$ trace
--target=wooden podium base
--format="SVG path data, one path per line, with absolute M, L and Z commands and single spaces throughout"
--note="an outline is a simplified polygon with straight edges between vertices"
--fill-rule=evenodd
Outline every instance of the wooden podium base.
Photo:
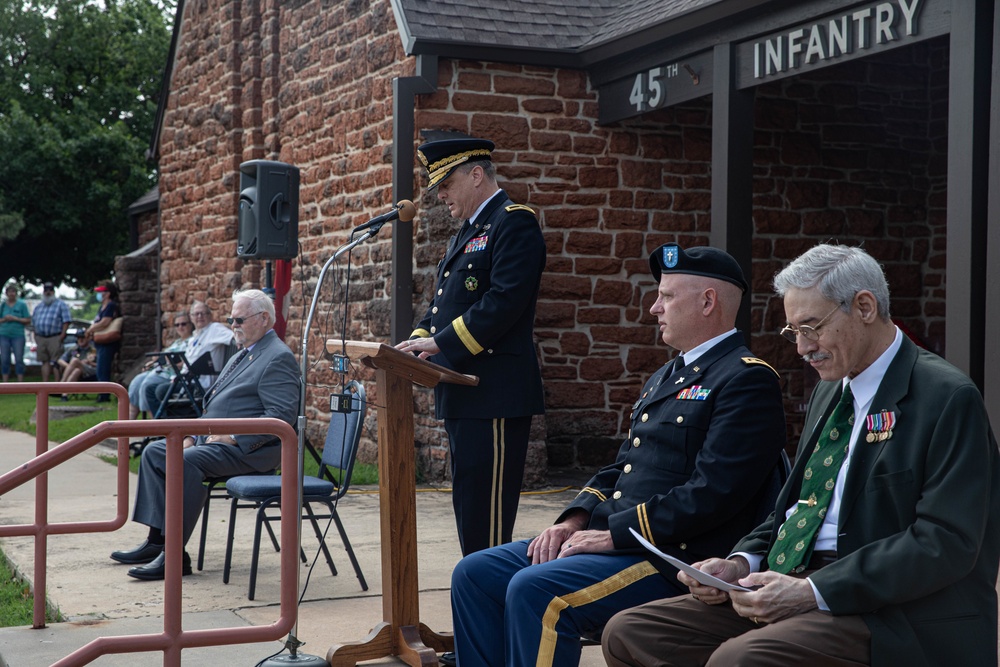
M 430 667 L 438 664 L 437 653 L 454 650 L 452 634 L 435 633 L 419 621 L 417 560 L 414 439 L 412 383 L 432 387 L 442 381 L 470 386 L 478 385 L 478 378 L 460 374 L 383 344 L 375 343 L 328 341 L 327 349 L 335 353 L 346 347 L 347 355 L 376 370 L 382 578 L 383 594 L 382 598 L 383 620 L 361 641 L 334 645 L 328 651 L 327 660 L 333 667 L 352 666 L 361 661 L 394 656 L 414 667 Z
M 438 634 L 422 623 L 418 627 L 406 626 L 397 628 L 398 634 L 394 641 L 392 625 L 387 622 L 380 622 L 364 640 L 332 646 L 327 655 L 327 661 L 334 667 L 354 667 L 357 662 L 389 656 L 394 656 L 414 667 L 432 667 L 438 665 L 437 653 L 453 650 L 453 637 L 449 634 Z

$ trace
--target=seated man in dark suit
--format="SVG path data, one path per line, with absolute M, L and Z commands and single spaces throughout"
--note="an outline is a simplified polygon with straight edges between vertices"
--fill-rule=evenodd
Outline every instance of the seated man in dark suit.
M 860 248 L 823 244 L 809 250 L 774 277 L 775 291 L 783 298 L 787 325 L 781 332 L 822 378 L 811 398 L 793 469 L 771 516 L 738 544 L 727 559 L 709 559 L 694 566 L 727 582 L 759 590 L 726 592 L 680 575 L 693 594 L 647 604 L 617 615 L 607 626 L 602 640 L 608 665 L 767 665 L 984 666 L 997 664 L 997 576 L 1000 557 L 1000 459 L 980 391 L 965 374 L 936 355 L 916 347 L 890 320 L 888 284 L 878 263 Z
M 236 340 L 243 350 L 234 355 L 205 396 L 203 419 L 273 417 L 294 425 L 298 411 L 300 387 L 298 366 L 292 353 L 272 329 L 276 315 L 271 299 L 260 290 L 244 290 L 234 294 L 230 323 Z M 207 492 L 202 482 L 207 478 L 263 472 L 275 469 L 280 461 L 279 439 L 272 435 L 214 435 L 184 438 L 184 490 L 183 537 L 185 544 L 192 533 L 205 503 Z M 164 578 L 164 511 L 166 459 L 165 440 L 150 443 L 142 453 L 133 520 L 149 527 L 149 536 L 145 542 L 133 550 L 112 552 L 111 558 L 119 562 L 138 566 L 129 569 L 129 576 L 145 580 L 159 580 Z M 190 558 L 185 551 L 183 558 L 183 574 L 191 574 Z
M 658 282 L 658 297 L 649 311 L 656 317 L 662 341 L 683 354 L 652 375 L 633 407 L 629 432 L 614 463 L 600 470 L 553 524 L 534 539 L 498 546 L 468 555 L 457 565 L 452 578 L 452 606 L 458 664 L 471 665 L 577 665 L 581 655 L 580 635 L 595 633 L 616 611 L 654 599 L 683 593 L 674 568 L 639 545 L 630 528 L 674 556 L 691 563 L 710 554 L 726 555 L 739 537 L 767 515 L 784 475 L 785 424 L 778 375 L 765 363 L 751 354 L 734 324 L 747 284 L 738 263 L 725 252 L 709 247 L 683 249 L 671 243 L 656 250 L 650 258 L 651 273 Z

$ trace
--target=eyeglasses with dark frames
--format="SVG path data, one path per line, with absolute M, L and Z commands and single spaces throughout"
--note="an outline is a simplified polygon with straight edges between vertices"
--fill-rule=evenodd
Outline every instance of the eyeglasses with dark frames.
M 190 326 L 192 322 L 174 322 L 174 326 L 177 327 L 183 327 Z
M 260 311 L 245 318 L 237 317 L 236 318 L 230 317 L 226 318 L 227 323 L 231 325 L 233 324 L 242 325 L 244 324 L 244 322 L 255 316 L 263 314 L 264 311 Z
M 807 340 L 814 342 L 818 340 L 820 336 L 820 330 L 831 316 L 845 304 L 842 302 L 838 304 L 814 326 L 804 325 L 797 327 L 790 325 L 786 325 L 779 333 L 787 340 L 793 343 L 797 343 L 797 338 L 800 334 Z

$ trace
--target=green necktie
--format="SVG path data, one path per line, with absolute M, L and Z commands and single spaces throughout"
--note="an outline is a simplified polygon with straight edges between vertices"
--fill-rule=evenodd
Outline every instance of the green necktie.
M 777 539 L 768 554 L 768 564 L 771 570 L 781 573 L 804 570 L 803 564 L 808 563 L 815 544 L 816 537 L 822 524 L 832 497 L 838 474 L 848 451 L 854 419 L 853 398 L 849 383 L 844 389 L 837 405 L 827 421 L 814 449 L 807 462 L 800 493 L 800 498 L 795 509 L 779 530 Z

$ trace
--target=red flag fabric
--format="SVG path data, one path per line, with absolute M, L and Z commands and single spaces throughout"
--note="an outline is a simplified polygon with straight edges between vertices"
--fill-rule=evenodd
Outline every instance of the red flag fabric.
M 274 278 L 276 321 L 274 328 L 280 339 L 285 340 L 287 320 L 290 302 L 288 295 L 290 288 L 292 276 L 292 260 L 280 260 L 275 261 L 275 273 Z

